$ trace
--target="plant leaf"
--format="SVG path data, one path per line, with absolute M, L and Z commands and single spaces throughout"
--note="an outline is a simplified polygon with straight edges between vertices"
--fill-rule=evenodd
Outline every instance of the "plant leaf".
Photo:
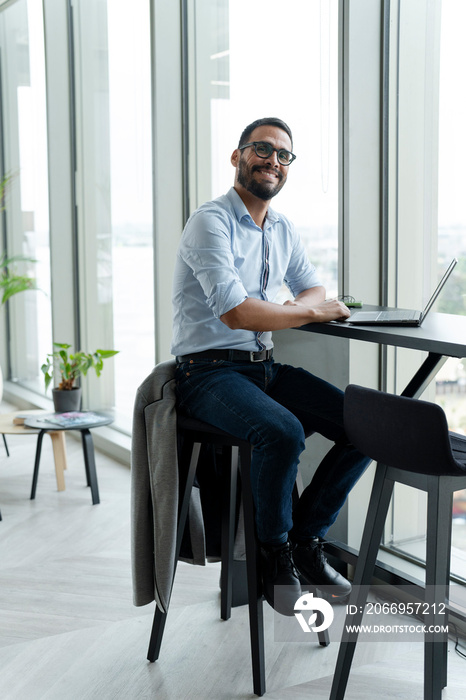
M 99 349 L 95 352 L 97 353 L 104 359 L 106 359 L 115 355 L 119 353 L 121 351 L 111 350 L 105 350 Z

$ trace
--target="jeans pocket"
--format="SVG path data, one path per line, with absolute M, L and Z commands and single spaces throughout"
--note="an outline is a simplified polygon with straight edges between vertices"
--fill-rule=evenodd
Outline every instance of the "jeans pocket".
M 176 384 L 177 406 L 185 410 L 188 415 L 192 415 L 189 407 L 192 402 L 192 398 L 196 395 L 207 377 L 221 367 L 224 362 L 223 360 L 192 360 L 182 363 L 178 366 L 175 374 Z
M 206 372 L 212 371 L 219 368 L 224 364 L 225 360 L 207 360 L 203 359 L 199 360 L 194 359 L 178 364 L 176 376 L 178 381 L 182 381 L 184 379 L 188 379 L 193 376 Z

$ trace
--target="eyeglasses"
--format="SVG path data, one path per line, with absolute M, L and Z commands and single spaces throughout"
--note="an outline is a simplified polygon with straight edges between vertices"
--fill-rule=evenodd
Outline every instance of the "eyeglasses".
M 279 149 L 274 148 L 270 143 L 262 141 L 252 142 L 239 147 L 239 151 L 249 147 L 254 147 L 255 153 L 259 158 L 267 158 L 271 156 L 273 152 L 276 152 L 278 161 L 281 165 L 288 166 L 296 159 L 296 155 L 289 151 L 283 148 Z

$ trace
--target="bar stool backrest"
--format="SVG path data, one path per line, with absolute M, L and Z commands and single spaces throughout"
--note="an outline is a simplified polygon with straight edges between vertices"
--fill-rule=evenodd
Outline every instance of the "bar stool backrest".
M 385 465 L 417 473 L 435 475 L 465 475 L 466 467 L 453 456 L 451 445 L 451 440 L 446 417 L 442 408 L 436 404 L 420 400 L 394 395 L 350 384 L 345 391 L 344 420 L 346 433 L 351 443 L 364 454 Z

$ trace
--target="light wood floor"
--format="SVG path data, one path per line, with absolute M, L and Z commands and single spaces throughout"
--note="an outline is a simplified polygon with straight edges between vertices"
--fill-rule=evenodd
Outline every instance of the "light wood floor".
M 0 438 L 0 507 L 3 518 L 0 527 L 0 700 L 136 700 L 153 698 L 157 700 L 227 700 L 252 698 L 247 607 L 234 608 L 231 621 L 223 622 L 219 618 L 218 566 L 196 567 L 180 564 L 159 662 L 151 664 L 145 660 L 154 606 L 135 608 L 132 604 L 129 540 L 129 469 L 100 454 L 96 455 L 101 504 L 92 507 L 90 493 L 86 487 L 80 442 L 67 438 L 69 466 L 66 475 L 66 491 L 57 493 L 50 440 L 45 438 L 36 501 L 29 501 L 36 438 L 11 436 L 8 441 L 11 457 L 7 458 Z M 310 645 L 274 642 L 272 611 L 265 605 L 266 624 L 267 697 L 271 700 L 327 700 L 338 646 L 335 642 L 326 648 Z M 422 700 L 422 645 L 361 644 L 346 696 L 347 700 L 386 699 Z M 445 700 L 463 700 L 466 688 L 466 661 L 456 654 L 451 646 L 449 657 L 449 686 L 444 692 Z

